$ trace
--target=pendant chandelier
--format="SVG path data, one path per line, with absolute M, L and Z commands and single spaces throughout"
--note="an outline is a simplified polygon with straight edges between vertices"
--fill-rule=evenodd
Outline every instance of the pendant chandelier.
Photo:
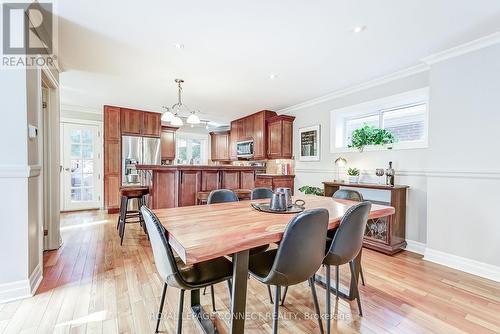
M 201 123 L 200 119 L 194 110 L 190 110 L 186 105 L 182 103 L 182 83 L 184 83 L 184 79 L 174 79 L 178 86 L 178 102 L 170 108 L 166 107 L 162 107 L 166 110 L 161 117 L 162 121 L 169 122 L 174 126 L 183 126 L 183 122 L 182 118 L 187 118 L 186 123 L 193 125 Z

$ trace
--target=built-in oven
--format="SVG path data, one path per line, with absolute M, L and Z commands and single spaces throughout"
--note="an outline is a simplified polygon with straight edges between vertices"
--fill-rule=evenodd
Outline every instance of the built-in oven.
M 244 141 L 241 141 L 237 142 L 237 157 L 243 159 L 249 159 L 253 157 L 254 155 L 254 144 L 253 140 L 248 140 Z

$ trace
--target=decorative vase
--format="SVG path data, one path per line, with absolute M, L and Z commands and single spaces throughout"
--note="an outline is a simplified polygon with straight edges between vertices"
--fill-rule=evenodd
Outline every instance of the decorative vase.
M 349 179 L 349 183 L 358 183 L 359 179 L 359 175 L 355 176 L 351 176 L 350 174 Z

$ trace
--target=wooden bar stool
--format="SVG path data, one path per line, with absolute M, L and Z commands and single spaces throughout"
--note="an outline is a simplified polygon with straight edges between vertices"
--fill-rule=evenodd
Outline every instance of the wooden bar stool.
M 124 236 L 125 228 L 125 223 L 139 223 L 145 232 L 147 233 L 143 218 L 140 209 L 142 205 L 146 205 L 146 197 L 149 193 L 149 188 L 140 186 L 135 186 L 131 187 L 120 187 L 121 199 L 121 203 L 119 216 L 118 223 L 118 229 L 121 240 L 120 244 L 122 245 Z M 128 210 L 128 205 L 129 201 L 134 199 L 138 200 L 137 201 L 138 206 L 137 210 Z

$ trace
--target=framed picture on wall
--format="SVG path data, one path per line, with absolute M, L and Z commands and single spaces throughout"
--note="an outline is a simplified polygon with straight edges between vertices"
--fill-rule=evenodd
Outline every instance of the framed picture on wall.
M 299 128 L 300 148 L 300 152 L 299 161 L 320 161 L 320 125 L 317 125 L 308 127 Z

